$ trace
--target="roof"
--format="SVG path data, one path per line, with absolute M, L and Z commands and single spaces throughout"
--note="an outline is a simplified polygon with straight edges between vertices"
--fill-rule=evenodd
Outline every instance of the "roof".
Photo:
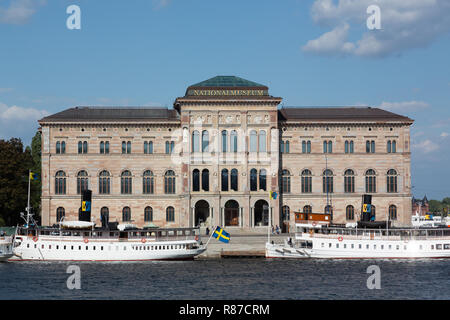
M 261 87 L 268 88 L 261 84 L 244 79 L 234 76 L 217 76 L 201 82 L 190 86 L 191 87 L 203 88 L 208 87 L 234 88 L 239 87 Z
M 382 109 L 370 107 L 291 107 L 284 107 L 279 110 L 279 119 L 287 121 L 291 120 L 298 121 L 356 121 L 392 121 L 413 122 L 413 120 L 407 117 L 390 112 Z
M 78 122 L 93 121 L 91 122 L 100 121 L 113 121 L 117 122 L 124 121 L 161 120 L 179 120 L 179 116 L 176 110 L 166 108 L 154 107 L 74 107 L 43 118 L 38 122 L 46 122 L 73 121 Z

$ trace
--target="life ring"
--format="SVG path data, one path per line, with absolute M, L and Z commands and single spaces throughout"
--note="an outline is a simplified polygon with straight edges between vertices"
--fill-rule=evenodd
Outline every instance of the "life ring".
M 200 240 L 199 239 L 198 235 L 196 235 L 195 238 L 196 241 Z
M 88 238 L 84 239 L 84 243 L 86 243 L 86 244 L 90 241 L 87 239 Z
M 339 236 L 338 239 L 338 241 L 341 241 L 339 242 L 343 241 L 343 237 L 341 236 Z
M 318 225 L 317 224 L 315 221 L 311 224 L 314 226 Z
M 38 237 L 36 236 L 34 236 L 33 239 L 34 242 L 37 242 L 38 241 Z
M 144 238 L 142 238 L 141 241 L 142 243 L 146 243 L 146 239 Z

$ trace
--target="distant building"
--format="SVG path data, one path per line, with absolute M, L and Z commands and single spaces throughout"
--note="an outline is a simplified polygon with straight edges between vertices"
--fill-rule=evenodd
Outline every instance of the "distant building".
M 427 199 L 426 194 L 423 199 L 417 199 L 413 197 L 412 200 L 412 215 L 424 215 L 430 212 L 429 203 Z
M 176 99 L 173 108 L 152 108 L 74 107 L 40 119 L 42 135 L 42 223 L 49 226 L 64 217 L 77 220 L 82 190 L 92 189 L 92 216 L 100 226 L 101 217 L 112 222 L 133 222 L 139 226 L 149 224 L 171 227 L 186 227 L 201 224 L 250 229 L 267 227 L 270 212 L 272 224 L 286 230 L 294 225 L 294 211 L 331 212 L 335 223 L 355 222 L 360 218 L 362 194 L 371 194 L 376 220 L 387 220 L 388 213 L 395 225 L 407 225 L 411 222 L 410 125 L 414 122 L 409 118 L 377 108 L 365 107 L 279 107 L 282 98 L 270 96 L 266 86 L 233 76 L 219 76 L 188 87 L 184 96 Z M 271 199 L 270 191 L 277 192 L 278 197 Z

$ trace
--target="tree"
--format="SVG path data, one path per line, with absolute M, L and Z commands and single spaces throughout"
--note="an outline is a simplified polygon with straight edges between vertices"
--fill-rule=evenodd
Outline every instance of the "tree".
M 429 209 L 431 213 L 441 213 L 443 207 L 441 202 L 437 200 L 429 200 Z
M 23 145 L 21 140 L 16 138 L 12 138 L 8 141 L 0 140 L 0 223 L 10 226 L 16 225 L 20 220 L 20 212 L 24 212 L 27 204 L 28 180 L 28 171 L 32 163 L 32 159 L 30 150 L 24 150 Z

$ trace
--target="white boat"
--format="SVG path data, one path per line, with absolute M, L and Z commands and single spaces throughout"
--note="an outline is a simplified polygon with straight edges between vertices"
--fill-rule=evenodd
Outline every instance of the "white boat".
M 6 261 L 13 256 L 13 237 L 11 236 L 2 235 L 1 237 L 0 235 L 0 261 Z
M 73 229 L 82 229 L 91 228 L 95 226 L 95 223 L 93 222 L 81 221 L 62 221 L 59 223 L 62 228 Z
M 266 258 L 273 258 L 315 258 L 374 259 L 450 258 L 450 228 L 434 228 L 430 229 L 412 228 L 401 229 L 397 228 L 349 228 L 330 225 L 330 216 L 326 214 L 301 214 L 301 217 L 297 212 L 295 237 L 290 243 L 278 244 L 271 242 L 266 243 Z
M 446 227 L 450 226 L 450 222 L 447 218 L 443 218 L 439 216 L 434 216 L 430 214 L 424 215 L 420 215 L 416 214 L 411 217 L 411 222 L 413 227 L 420 228 L 433 228 Z
M 13 261 L 37 260 L 42 261 L 135 261 L 158 260 L 179 260 L 192 259 L 205 251 L 206 247 L 201 242 L 198 228 L 144 229 L 134 229 L 125 231 L 93 228 L 83 230 L 77 229 L 49 228 L 30 228 L 18 227 L 14 239 L 14 256 L 8 260 Z

